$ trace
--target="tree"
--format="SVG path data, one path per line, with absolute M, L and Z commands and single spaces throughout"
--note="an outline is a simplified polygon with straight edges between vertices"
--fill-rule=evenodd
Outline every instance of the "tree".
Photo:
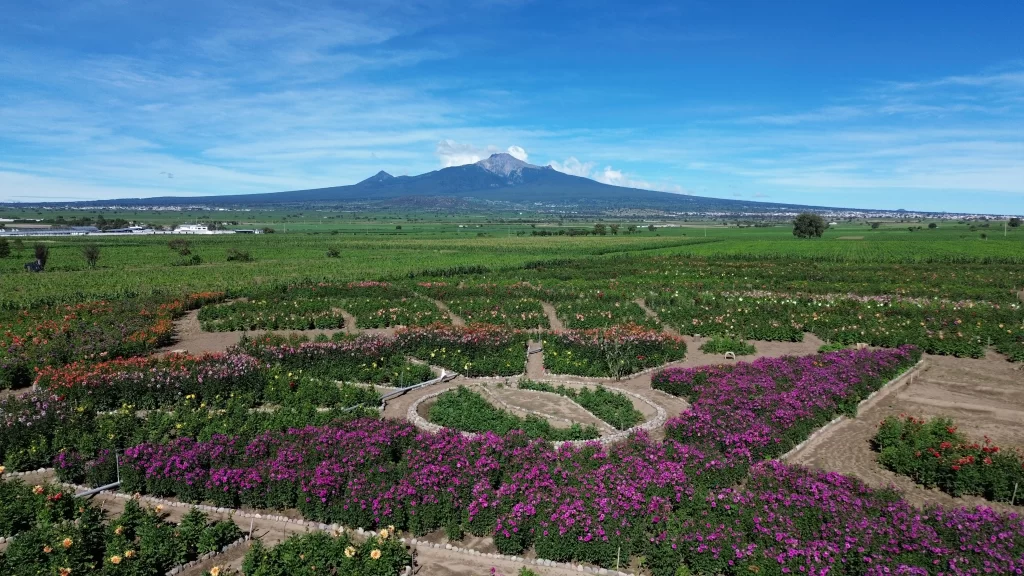
M 873 229 L 877 229 L 880 227 L 880 223 L 876 222 L 874 222 L 870 224 L 872 230 Z
M 613 235 L 617 235 L 619 230 L 620 226 L 619 224 L 611 224 L 609 228 L 610 228 L 610 230 Z
M 938 225 L 935 223 L 933 222 L 928 224 L 928 228 L 931 229 L 936 229 Z
M 652 224 L 650 224 L 647 228 L 649 232 L 654 232 L 655 230 L 655 226 Z
M 183 238 L 177 238 L 168 242 L 168 248 L 177 252 L 182 256 L 187 256 L 191 254 L 190 243 L 189 241 Z
M 20 255 L 24 251 L 25 247 L 24 246 L 24 242 L 20 239 L 16 239 L 13 243 L 13 248 L 16 253 Z
M 637 231 L 637 226 L 635 225 L 631 225 L 627 227 L 627 234 L 635 234 Z
M 1015 228 L 1020 227 L 1022 222 L 1021 218 L 1017 217 L 1012 217 L 1014 218 L 1010 218 L 1008 223 L 1010 227 L 1014 227 Z
M 821 237 L 827 226 L 824 220 L 818 215 L 811 213 L 802 213 L 795 218 L 794 223 L 793 234 L 800 238 L 804 238 Z
M 9 243 L 6 238 L 0 238 L 0 258 L 7 258 L 11 253 L 11 248 Z
M 100 257 L 100 249 L 98 245 L 92 244 L 86 244 L 82 250 L 83 256 L 87 264 L 91 268 L 95 268 Z
M 40 266 L 44 269 L 48 260 L 49 248 L 46 244 L 38 243 L 34 247 L 34 251 L 36 259 Z
M 605 224 L 599 223 L 594 225 L 593 232 L 596 235 L 606 235 L 607 232 Z

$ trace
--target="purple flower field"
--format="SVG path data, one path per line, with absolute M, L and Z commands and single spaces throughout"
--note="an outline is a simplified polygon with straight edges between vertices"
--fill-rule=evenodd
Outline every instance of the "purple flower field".
M 670 422 L 667 440 L 658 443 L 641 434 L 607 449 L 596 444 L 560 449 L 514 432 L 502 438 L 489 433 L 471 440 L 453 432 L 420 433 L 408 422 L 363 419 L 337 426 L 311 427 L 261 435 L 245 445 L 226 435 L 201 441 L 185 438 L 166 444 L 143 444 L 127 451 L 123 490 L 260 508 L 296 508 L 308 519 L 364 527 L 397 526 L 421 535 L 442 528 L 455 538 L 463 531 L 494 538 L 500 552 L 517 555 L 532 547 L 540 557 L 613 566 L 617 557 L 644 556 L 654 575 L 673 575 L 683 563 L 695 574 L 1019 574 L 1024 567 L 1024 519 L 983 510 L 917 510 L 889 490 L 873 490 L 838 474 L 812 472 L 765 460 L 783 453 L 836 415 L 855 409 L 856 403 L 918 360 L 919 351 L 906 347 L 881 351 L 841 351 L 800 358 L 765 359 L 729 367 L 666 370 L 654 376 L 654 386 L 690 399 L 692 408 Z

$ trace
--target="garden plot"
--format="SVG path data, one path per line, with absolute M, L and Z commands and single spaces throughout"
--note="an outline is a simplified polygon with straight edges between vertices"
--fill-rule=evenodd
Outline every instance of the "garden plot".
M 937 490 L 925 489 L 908 478 L 886 470 L 877 461 L 877 453 L 873 451 L 870 442 L 883 418 L 903 414 L 926 418 L 943 417 L 952 418 L 961 432 L 980 441 L 986 435 L 1003 448 L 1024 448 L 1024 378 L 1015 365 L 995 353 L 983 359 L 961 359 L 943 356 L 926 356 L 925 365 L 910 384 L 889 395 L 853 419 L 842 422 L 831 431 L 816 438 L 786 461 L 857 477 L 872 486 L 894 485 L 903 492 L 906 499 L 916 505 L 984 505 L 1003 510 L 1011 509 L 1008 505 L 973 497 L 955 498 Z M 1024 508 L 1020 505 L 1014 507 L 1018 513 Z

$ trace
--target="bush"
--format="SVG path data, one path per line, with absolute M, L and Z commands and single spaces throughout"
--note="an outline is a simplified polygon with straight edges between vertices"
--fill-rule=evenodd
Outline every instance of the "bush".
M 872 442 L 879 455 L 879 462 L 889 470 L 910 477 L 926 487 L 936 487 L 954 496 L 975 495 L 994 501 L 1009 502 L 1013 496 L 1014 487 L 1024 485 L 1024 460 L 1016 453 L 1003 451 L 987 437 L 980 443 L 971 441 L 959 432 L 950 418 L 938 418 L 928 421 L 911 416 L 887 417 L 881 424 Z M 1024 491 L 1018 494 L 1024 501 Z
M 723 354 L 730 351 L 738 356 L 743 355 L 751 355 L 756 353 L 755 347 L 742 340 L 725 336 L 717 336 L 710 339 L 701 346 L 700 350 L 709 354 Z
M 233 248 L 229 248 L 227 252 L 227 261 L 251 262 L 253 259 L 251 255 L 248 251 L 241 251 Z
M 385 529 L 360 544 L 353 542 L 347 534 L 331 535 L 324 533 L 313 533 L 291 537 L 274 547 L 267 547 L 259 541 L 254 541 L 243 562 L 243 572 L 248 576 L 291 576 L 297 574 L 330 574 L 336 576 L 393 576 L 400 573 L 404 567 L 410 565 L 412 560 L 408 552 L 392 531 Z
M 35 257 L 38 262 L 41 266 L 45 268 L 48 260 L 49 254 L 49 248 L 46 244 L 38 243 L 34 247 L 34 251 Z
M 82 249 L 83 256 L 87 264 L 91 268 L 95 268 L 100 257 L 100 247 L 94 244 L 87 244 Z

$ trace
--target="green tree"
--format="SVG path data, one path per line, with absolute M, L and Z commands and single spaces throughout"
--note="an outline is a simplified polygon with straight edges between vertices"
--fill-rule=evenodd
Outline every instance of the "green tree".
M 596 235 L 607 235 L 607 228 L 605 224 L 601 223 L 594 224 L 593 233 Z
M 931 229 L 935 229 L 939 226 L 935 223 L 933 222 L 928 224 L 928 228 Z
M 649 232 L 654 232 L 655 230 L 655 226 L 652 224 L 650 224 L 647 228 Z
M 613 224 L 609 226 L 610 230 L 613 235 L 617 235 L 620 227 L 619 224 Z
M 1022 222 L 1021 218 L 1017 217 L 1012 217 L 1014 218 L 1010 218 L 1008 223 L 1010 227 L 1014 227 L 1015 228 L 1020 227 Z
M 6 258 L 10 256 L 11 252 L 11 246 L 6 238 L 0 238 L 0 258 Z
M 802 213 L 795 218 L 794 223 L 793 234 L 800 238 L 804 238 L 821 237 L 827 226 L 821 216 L 811 213 Z
M 46 244 L 38 243 L 34 247 L 34 251 L 36 259 L 41 267 L 45 268 L 46 264 L 48 260 L 49 252 L 49 248 Z
M 98 245 L 94 244 L 87 244 L 82 249 L 83 256 L 87 264 L 91 268 L 95 268 L 100 257 L 100 249 Z

